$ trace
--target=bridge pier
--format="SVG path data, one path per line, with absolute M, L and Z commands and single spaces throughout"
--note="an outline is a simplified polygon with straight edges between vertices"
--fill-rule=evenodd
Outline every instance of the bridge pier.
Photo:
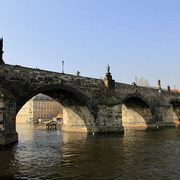
M 160 127 L 174 127 L 175 125 L 173 118 L 173 106 L 166 100 L 161 96 L 163 95 L 160 95 L 157 99 L 152 109 L 154 122 L 153 123 Z
M 171 104 L 173 107 L 173 118 L 174 122 L 178 127 L 180 124 L 180 102 L 177 100 L 175 100 L 171 102 Z
M 0 145 L 5 145 L 13 143 L 17 141 L 18 141 L 18 135 L 16 131 L 16 125 L 15 121 L 16 113 L 16 101 L 14 96 L 9 92 L 4 89 L 0 89 Z
M 123 102 L 122 109 L 122 123 L 125 129 L 129 129 L 130 128 L 142 130 L 150 129 L 160 127 L 174 127 L 175 125 L 173 121 L 173 109 L 171 104 L 169 104 L 168 100 L 164 99 L 162 96 L 162 94 L 158 94 L 157 100 L 151 105 L 148 104 L 145 100 L 141 99 L 141 96 L 137 97 L 139 96 L 136 94 L 135 95 L 127 99 Z
M 124 129 L 122 125 L 122 106 L 115 96 L 115 82 L 112 78 L 112 76 L 110 72 L 110 66 L 108 64 L 107 68 L 107 72 L 106 75 L 104 79 L 104 92 L 97 100 L 98 111 L 97 116 L 97 124 L 98 132 L 124 132 Z
M 89 110 L 86 106 L 76 106 L 72 107 L 64 107 L 63 110 L 63 124 L 62 129 L 63 131 L 72 132 L 96 132 L 97 130 L 95 126 L 95 122 L 94 118 Z
M 120 104 L 103 104 L 99 105 L 98 106 L 99 112 L 98 110 L 97 124 L 98 132 L 103 132 L 101 133 L 108 132 L 124 132 L 124 129 L 122 125 L 122 105 Z M 111 98 L 113 98 L 112 96 Z
M 180 108 L 178 107 L 174 107 L 173 110 L 173 117 L 175 124 L 179 126 L 180 124 Z
M 123 126 L 122 125 L 122 118 L 121 105 L 108 105 L 110 106 L 100 104 L 102 105 L 98 105 L 98 109 L 96 121 L 90 112 L 87 107 L 79 107 L 80 110 L 81 108 L 81 114 L 83 111 L 84 116 L 83 120 L 79 115 L 70 108 L 66 107 L 63 110 L 63 124 L 62 129 L 63 131 L 76 132 L 88 132 L 86 133 L 93 132 L 98 132 L 102 133 L 109 132 L 123 132 L 124 130 Z

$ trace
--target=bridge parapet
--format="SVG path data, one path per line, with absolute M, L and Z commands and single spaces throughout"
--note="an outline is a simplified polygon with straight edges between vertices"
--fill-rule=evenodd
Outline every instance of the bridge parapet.
M 21 98 L 21 96 L 28 96 L 28 99 L 30 94 L 30 93 L 38 91 L 38 89 L 44 89 L 45 87 L 58 86 L 66 86 L 70 88 L 75 89 L 84 94 L 89 98 L 92 99 L 96 99 L 102 92 L 104 88 L 103 80 L 91 78 L 60 73 L 48 71 L 46 71 L 38 69 L 34 69 L 18 66 L 14 66 L 5 64 L 0 66 L 0 75 L 1 87 L 5 87 L 13 93 L 17 98 Z M 33 94 L 31 95 L 35 95 L 37 94 Z

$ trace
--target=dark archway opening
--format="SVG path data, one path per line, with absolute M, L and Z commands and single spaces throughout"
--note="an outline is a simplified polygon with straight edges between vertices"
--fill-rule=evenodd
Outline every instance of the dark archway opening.
M 173 121 L 178 124 L 180 124 L 180 102 L 177 100 L 173 100 L 171 101 L 170 102 L 170 103 L 173 107 Z

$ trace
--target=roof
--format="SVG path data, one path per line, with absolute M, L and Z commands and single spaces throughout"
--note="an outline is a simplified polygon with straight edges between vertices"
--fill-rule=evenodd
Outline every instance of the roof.
M 170 91 L 180 93 L 180 90 L 174 89 L 173 89 Z
M 59 113 L 56 118 L 63 118 L 63 114 L 61 113 Z
M 39 94 L 32 98 L 32 100 L 45 100 L 48 101 L 46 100 L 53 101 L 54 101 L 54 99 L 46 95 L 39 93 L 41 94 Z

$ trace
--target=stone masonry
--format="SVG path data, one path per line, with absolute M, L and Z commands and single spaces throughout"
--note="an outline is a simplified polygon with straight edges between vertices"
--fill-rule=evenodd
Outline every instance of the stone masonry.
M 1 93 L 0 106 L 0 125 L 2 138 L 1 144 L 7 144 L 16 140 L 18 138 L 15 127 L 15 118 L 17 113 L 26 102 L 38 93 L 43 93 L 53 98 L 62 104 L 64 108 L 64 121 L 63 130 L 67 131 L 100 132 L 123 132 L 124 127 L 137 126 L 144 127 L 157 126 L 172 126 L 174 125 L 173 121 L 179 122 L 180 116 L 180 94 L 163 90 L 159 91 L 159 89 L 142 87 L 114 82 L 110 72 L 107 72 L 104 80 L 72 75 L 29 68 L 19 66 L 15 66 L 4 64 L 0 64 L 0 89 Z
M 146 128 L 144 129 L 155 127 L 174 126 L 174 122 L 179 123 L 180 121 L 180 95 L 179 93 L 163 90 L 160 87 L 156 88 L 140 87 L 135 84 L 131 85 L 114 82 L 108 65 L 107 70 L 104 80 L 85 77 L 79 75 L 73 75 L 37 69 L 22 67 L 18 65 L 9 65 L 4 63 L 1 58 L 0 69 L 0 144 L 4 145 L 9 144 L 18 140 L 18 135 L 16 131 L 16 123 L 15 121 L 16 115 L 23 105 L 31 98 L 40 93 L 50 96 L 59 102 L 63 105 L 64 122 L 62 127 L 64 131 L 84 132 L 123 132 L 125 128 Z M 1 47 L 1 56 L 3 52 Z

